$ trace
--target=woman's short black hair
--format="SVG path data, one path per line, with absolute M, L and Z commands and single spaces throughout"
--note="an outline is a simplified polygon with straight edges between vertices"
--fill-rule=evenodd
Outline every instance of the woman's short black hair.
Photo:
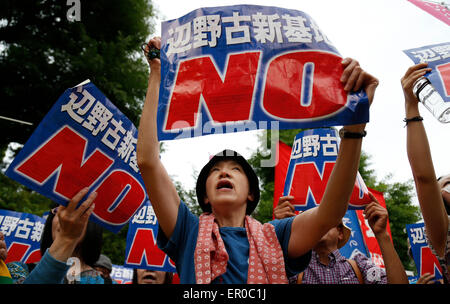
M 101 253 L 103 242 L 103 228 L 99 225 L 93 222 L 89 221 L 87 226 L 85 235 L 83 239 L 80 243 L 75 250 L 83 262 L 90 266 L 94 265 L 94 264 L 98 259 Z M 52 226 L 53 220 L 55 216 L 51 211 L 46 220 L 41 238 L 40 247 L 40 251 L 42 256 L 45 254 L 46 250 L 50 247 L 53 242 L 52 233 Z

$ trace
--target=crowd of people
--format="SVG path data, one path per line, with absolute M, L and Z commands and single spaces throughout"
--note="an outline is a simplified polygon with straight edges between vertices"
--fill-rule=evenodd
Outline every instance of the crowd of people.
M 228 150 L 220 151 L 201 170 L 196 183 L 197 200 L 204 213 L 196 217 L 181 199 L 160 158 L 160 146 L 158 141 L 156 119 L 161 77 L 161 62 L 158 58 L 149 60 L 150 73 L 146 97 L 140 121 L 137 144 L 137 162 L 159 224 L 158 246 L 175 262 L 180 283 L 197 284 L 221 283 L 242 284 L 409 284 L 406 272 L 386 229 L 388 214 L 372 194 L 364 213 L 379 245 L 386 269 L 376 266 L 371 259 L 361 254 L 351 259 L 344 258 L 338 250 L 349 240 L 350 229 L 341 221 L 347 210 L 357 173 L 366 124 L 348 125 L 343 127 L 338 155 L 321 201 L 317 207 L 295 214 L 291 196 L 281 197 L 274 211 L 274 220 L 263 224 L 251 217 L 260 199 L 259 179 L 250 165 L 237 151 Z M 102 284 L 113 283 L 110 277 L 111 261 L 101 253 L 102 229 L 88 219 L 95 207 L 95 191 L 82 201 L 89 189 L 82 189 L 64 206 L 56 206 L 48 216 L 41 241 L 42 260 L 32 269 L 18 263 L 12 264 L 10 269 L 18 284 L 56 284 L 61 283 Z M 442 266 L 444 283 L 449 283 L 450 247 L 449 213 L 450 207 L 450 175 L 436 178 L 423 121 L 420 115 L 417 97 L 412 92 L 413 83 L 430 70 L 426 64 L 417 64 L 408 69 L 401 81 L 405 99 L 405 118 L 407 134 L 407 152 L 425 225 L 427 241 Z M 342 61 L 343 71 L 341 81 L 346 91 L 365 90 L 371 106 L 379 80 L 362 69 L 356 60 L 347 58 Z M 133 284 L 171 284 L 173 274 L 142 269 L 134 269 Z M 150 40 L 146 48 L 161 48 L 161 39 L 157 37 Z M 0 258 L 6 260 L 6 244 L 0 236 Z M 432 283 L 432 275 L 428 274 L 417 280 L 419 284 Z M 74 263 L 66 263 L 71 257 Z

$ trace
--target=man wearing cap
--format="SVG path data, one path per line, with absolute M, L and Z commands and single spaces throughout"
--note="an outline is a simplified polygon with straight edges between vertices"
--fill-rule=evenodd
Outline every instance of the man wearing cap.
M 158 234 L 158 245 L 175 262 L 181 283 L 233 283 L 237 284 L 250 283 L 288 283 L 288 277 L 301 272 L 309 263 L 311 250 L 327 231 L 339 223 L 347 209 L 358 167 L 365 124 L 344 126 L 345 135 L 341 140 L 338 157 L 320 205 L 293 218 L 272 221 L 263 225 L 250 216 L 259 201 L 259 182 L 253 170 L 244 158 L 234 151 L 227 150 L 220 152 L 212 158 L 200 172 L 196 188 L 198 201 L 204 212 L 199 218 L 193 215 L 179 197 L 175 187 L 159 158 L 159 144 L 157 134 L 157 110 L 161 77 L 161 64 L 159 59 L 149 60 L 150 72 L 148 88 L 139 126 L 137 146 L 137 162 L 160 227 Z M 343 73 L 341 80 L 346 91 L 365 89 L 371 104 L 379 80 L 361 69 L 358 62 L 349 58 L 342 60 Z M 159 37 L 150 40 L 147 47 L 161 48 L 161 41 Z
M 109 284 L 113 284 L 118 283 L 112 279 L 110 275 L 112 271 L 112 263 L 109 257 L 103 254 L 101 254 L 99 258 L 93 266 L 97 271 L 99 271 L 106 284 L 111 283 Z
M 387 225 L 388 214 L 387 210 L 380 205 L 372 193 L 369 192 L 372 202 L 367 205 L 364 211 L 364 214 L 378 242 L 382 255 L 386 270 L 383 269 L 374 264 L 371 259 L 361 253 L 357 254 L 350 259 L 347 259 L 341 255 L 339 249 L 347 243 L 351 234 L 351 230 L 341 221 L 337 226 L 330 229 L 321 239 L 313 249 L 311 261 L 305 271 L 297 275 L 290 278 L 290 283 L 309 284 L 408 284 L 408 279 L 400 259 L 392 243 L 389 235 L 386 229 Z M 289 202 L 294 198 L 291 196 L 284 196 L 279 198 L 279 203 L 274 210 L 274 218 L 279 219 L 295 216 L 294 206 Z

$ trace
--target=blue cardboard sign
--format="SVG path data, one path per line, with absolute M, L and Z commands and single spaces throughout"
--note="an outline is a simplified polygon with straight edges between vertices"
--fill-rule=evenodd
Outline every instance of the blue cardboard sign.
M 252 5 L 236 5 L 219 7 L 199 8 L 179 18 L 162 23 L 161 69 L 161 82 L 157 120 L 159 141 L 214 134 L 218 134 L 260 129 L 273 129 L 309 128 L 360 123 L 367 122 L 369 118 L 367 96 L 363 90 L 348 95 L 340 81 L 342 73 L 342 57 L 334 46 L 309 15 L 301 11 L 276 7 Z
M 131 220 L 129 224 L 126 244 L 125 261 L 124 266 L 135 268 L 146 269 L 170 272 L 176 272 L 175 264 L 162 250 L 158 248 L 157 243 L 158 226 L 157 219 L 151 204 L 147 201 L 138 211 Z
M 424 77 L 428 78 L 433 86 L 443 99 L 446 102 L 450 102 L 450 42 L 443 43 L 426 46 L 405 50 L 403 51 L 415 64 L 427 62 L 429 68 L 432 68 L 432 71 L 424 75 Z
M 4 235 L 6 245 L 8 250 L 6 263 L 18 261 L 25 263 L 36 263 L 41 259 L 40 248 L 40 242 L 45 223 L 45 219 L 36 215 L 31 214 L 5 210 L 0 209 L 0 230 Z
M 342 220 L 345 225 L 351 230 L 351 234 L 349 239 L 345 245 L 339 249 L 341 254 L 348 259 L 352 259 L 356 254 L 360 253 L 368 257 L 371 257 L 366 247 L 359 222 L 358 217 L 355 210 L 348 210 Z
M 427 240 L 425 234 L 425 227 L 423 222 L 419 223 L 406 225 L 406 228 L 413 256 L 419 278 L 426 273 L 434 274 L 435 277 L 434 280 L 439 280 L 443 278 L 442 274 L 442 270 L 440 265 L 436 257 L 432 252 L 428 245 Z
M 98 193 L 91 219 L 97 222 L 113 232 L 118 232 L 129 220 L 145 201 L 147 197 L 144 184 L 137 165 L 136 156 L 137 128 L 93 83 L 87 81 L 77 86 L 66 90 L 59 98 L 38 126 L 6 171 L 7 176 L 40 193 L 61 205 L 66 205 L 73 196 L 85 187 L 89 187 L 89 194 L 94 191 Z
M 337 158 L 340 139 L 336 130 L 332 128 L 321 128 L 319 129 L 311 129 L 303 131 L 296 135 L 292 148 L 291 156 L 286 176 L 283 195 L 289 195 L 294 196 L 293 204 L 296 210 L 306 210 L 315 207 L 319 205 L 323 196 L 327 184 Z M 365 183 L 358 172 L 355 184 L 349 203 L 349 209 L 364 209 L 366 204 L 371 201 Z
M 111 278 L 120 284 L 130 284 L 132 283 L 133 275 L 133 269 L 129 268 L 120 265 L 116 265 L 112 264 L 112 270 L 110 274 Z

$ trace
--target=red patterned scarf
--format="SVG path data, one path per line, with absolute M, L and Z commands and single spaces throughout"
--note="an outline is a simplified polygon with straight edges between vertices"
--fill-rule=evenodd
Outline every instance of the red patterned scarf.
M 283 253 L 275 232 L 274 226 L 267 223 L 263 225 L 259 222 L 249 216 L 245 216 L 245 226 L 250 247 L 249 254 L 249 262 L 247 284 L 288 284 L 285 268 Z M 209 213 L 204 213 L 200 216 L 199 223 L 199 232 L 194 257 L 196 280 L 197 284 L 209 284 L 216 278 L 226 272 L 228 257 L 224 243 L 220 235 L 218 225 L 215 221 L 214 215 Z

